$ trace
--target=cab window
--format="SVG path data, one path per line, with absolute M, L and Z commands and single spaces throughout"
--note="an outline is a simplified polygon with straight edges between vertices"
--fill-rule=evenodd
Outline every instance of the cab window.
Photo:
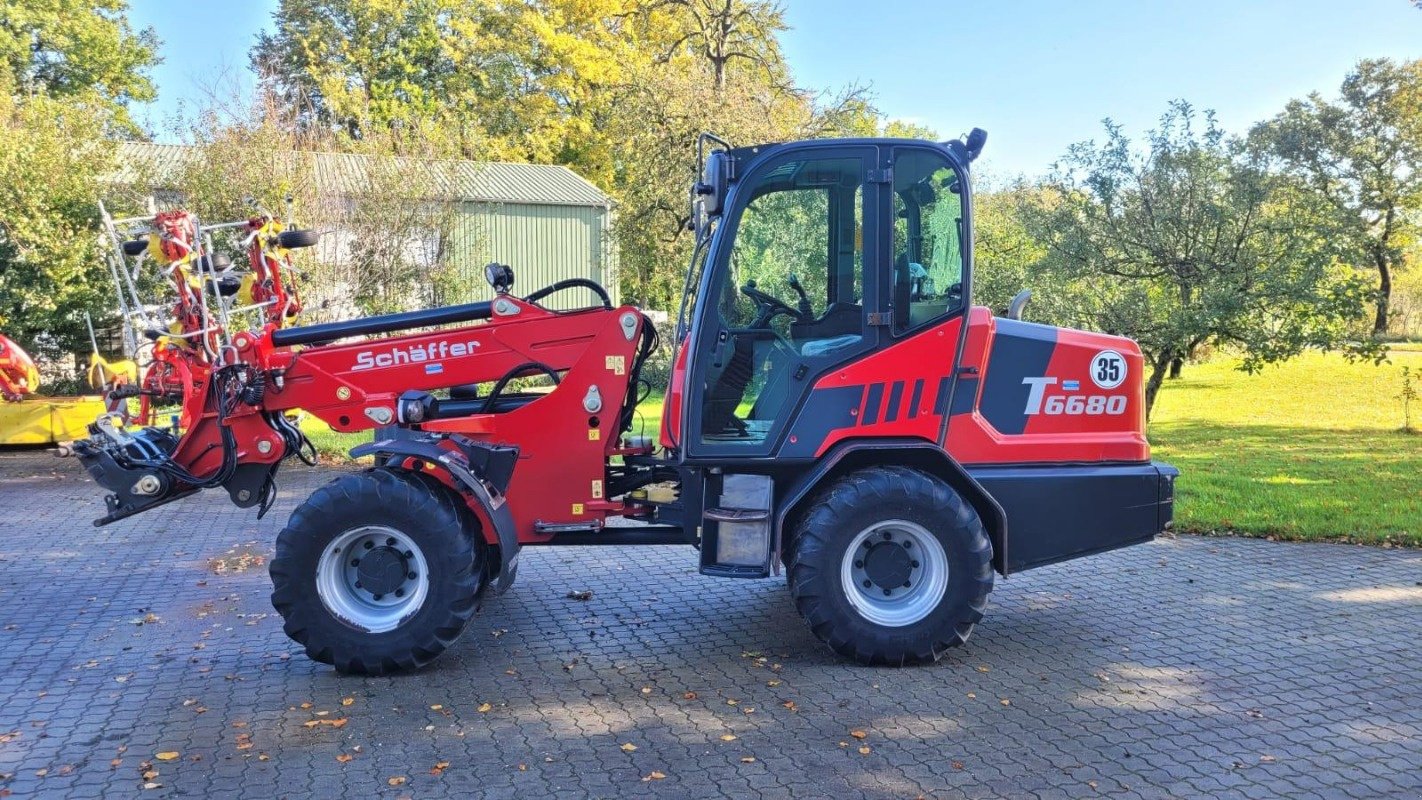
M 895 159 L 893 183 L 893 270 L 891 298 L 895 332 L 906 332 L 942 318 L 962 308 L 963 238 L 962 198 L 957 175 L 943 154 L 924 150 L 902 151 Z

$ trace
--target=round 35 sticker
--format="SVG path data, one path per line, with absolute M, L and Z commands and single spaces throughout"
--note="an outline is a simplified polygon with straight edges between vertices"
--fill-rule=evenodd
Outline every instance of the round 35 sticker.
M 1090 376 L 1095 385 L 1102 389 L 1113 389 L 1119 386 L 1125 381 L 1127 369 L 1126 361 L 1122 355 L 1113 350 L 1103 350 L 1095 355 L 1090 364 Z

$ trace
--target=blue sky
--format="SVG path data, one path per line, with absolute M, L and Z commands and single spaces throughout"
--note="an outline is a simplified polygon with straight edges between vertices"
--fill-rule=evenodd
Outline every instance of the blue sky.
M 855 83 L 870 85 L 884 113 L 931 126 L 943 135 L 958 135 L 977 125 L 990 131 L 985 163 L 998 176 L 1042 172 L 1070 143 L 1100 135 L 1102 118 L 1111 117 L 1137 133 L 1149 127 L 1174 97 L 1216 110 L 1225 129 L 1238 132 L 1277 111 L 1287 99 L 1318 90 L 1331 94 L 1354 61 L 1365 57 L 1422 58 L 1422 12 L 1405 0 L 1094 0 L 1020 0 L 1016 2 L 941 0 L 786 0 L 786 13 L 792 27 L 783 44 L 798 81 L 809 87 L 836 88 Z M 141 113 L 160 135 L 174 113 L 221 76 L 251 84 L 244 71 L 252 39 L 269 21 L 276 0 L 245 0 L 219 3 L 188 0 L 132 0 L 132 19 L 137 26 L 153 25 L 163 42 L 164 64 L 154 70 L 161 98 Z

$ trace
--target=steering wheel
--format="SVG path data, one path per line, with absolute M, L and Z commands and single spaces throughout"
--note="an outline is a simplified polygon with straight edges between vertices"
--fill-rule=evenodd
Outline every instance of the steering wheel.
M 798 320 L 803 318 L 802 313 L 787 303 L 757 288 L 754 281 L 750 281 L 740 288 L 742 293 L 753 300 L 759 308 L 756 318 L 756 327 L 765 327 L 776 316 L 783 313 L 791 316 Z

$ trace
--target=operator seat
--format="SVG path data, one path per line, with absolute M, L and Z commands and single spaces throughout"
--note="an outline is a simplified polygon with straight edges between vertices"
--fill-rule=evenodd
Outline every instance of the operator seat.
M 861 332 L 863 321 L 863 309 L 859 304 L 835 302 L 830 304 L 819 318 L 806 321 L 797 320 L 790 323 L 790 338 L 797 342 L 815 339 L 827 339 L 850 335 L 857 335 Z

